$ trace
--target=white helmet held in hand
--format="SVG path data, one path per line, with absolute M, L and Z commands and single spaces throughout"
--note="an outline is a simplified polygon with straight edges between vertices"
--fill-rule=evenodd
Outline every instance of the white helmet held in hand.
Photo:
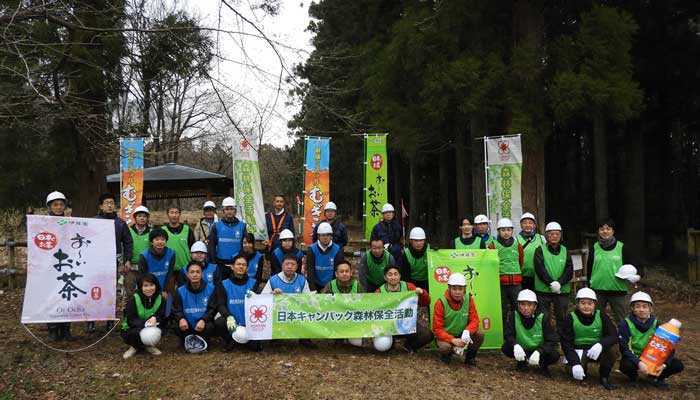
M 519 292 L 517 299 L 518 302 L 525 301 L 538 303 L 537 297 L 534 291 L 528 289 L 524 289 Z
M 186 336 L 184 340 L 184 345 L 186 353 L 193 353 L 193 354 L 205 352 L 208 346 L 207 342 L 200 336 L 195 334 L 191 334 Z
M 393 206 L 391 204 L 387 203 L 385 204 L 384 204 L 381 210 L 382 214 L 388 212 L 394 212 L 395 210 Z
M 579 289 L 576 295 L 576 301 L 580 300 L 581 299 L 590 299 L 597 302 L 597 298 L 596 294 L 592 289 L 588 288 L 583 288 Z
M 290 239 L 294 239 L 294 235 L 291 230 L 287 229 L 285 229 L 281 231 L 279 237 L 280 240 Z
M 630 299 L 630 305 L 631 305 L 638 301 L 643 301 L 648 303 L 653 306 L 653 302 L 649 294 L 648 294 L 644 292 L 640 291 L 633 294 Z
M 562 231 L 562 228 L 560 224 L 556 222 L 551 222 L 547 224 L 545 228 L 545 232 L 554 231 Z
M 227 197 L 223 199 L 222 204 L 222 208 L 227 207 L 236 207 L 236 203 L 234 198 L 232 197 Z
M 424 240 L 426 239 L 426 235 L 424 230 L 420 227 L 416 227 L 412 228 L 409 235 L 409 239 L 412 240 Z
M 502 218 L 498 220 L 497 225 L 497 229 L 506 228 L 512 228 L 514 227 L 512 222 L 510 219 L 506 218 Z
M 201 241 L 197 241 L 191 246 L 190 251 L 191 253 L 198 252 L 208 253 L 207 247 L 205 243 Z
M 325 222 L 321 222 L 318 226 L 317 234 L 319 235 L 328 234 L 333 234 L 333 230 L 331 225 L 329 223 Z
M 374 348 L 378 351 L 382 352 L 387 351 L 391 349 L 393 343 L 393 339 L 392 336 L 381 336 L 373 338 L 373 342 Z
M 465 287 L 467 284 L 466 279 L 464 275 L 460 273 L 453 273 L 455 274 L 451 274 L 448 280 L 448 286 L 461 286 Z
M 153 327 L 147 327 L 143 328 L 140 332 L 140 338 L 142 342 L 145 346 L 156 346 L 160 342 L 161 336 L 161 329 L 157 327 L 151 326 Z
M 250 340 L 249 339 L 247 335 L 246 328 L 243 326 L 237 326 L 235 330 L 233 331 L 232 336 L 233 340 L 240 344 L 244 344 L 248 342 Z
M 330 201 L 326 203 L 324 207 L 324 211 L 329 210 L 333 210 L 337 211 L 337 207 L 335 203 L 331 201 Z
M 531 213 L 527 212 L 523 214 L 522 215 L 520 219 L 521 223 L 524 219 L 532 219 L 536 224 L 536 219 L 534 215 Z
M 63 200 L 65 203 L 67 200 L 64 194 L 60 192 L 56 191 L 55 191 L 48 194 L 46 200 L 46 205 L 48 206 L 52 201 L 57 200 Z
M 621 279 L 627 279 L 635 275 L 637 275 L 637 270 L 633 265 L 629 264 L 623 264 L 618 270 L 615 274 L 615 276 Z
M 487 223 L 487 224 L 490 222 L 487 216 L 482 214 L 480 214 L 476 216 L 474 220 L 474 224 Z

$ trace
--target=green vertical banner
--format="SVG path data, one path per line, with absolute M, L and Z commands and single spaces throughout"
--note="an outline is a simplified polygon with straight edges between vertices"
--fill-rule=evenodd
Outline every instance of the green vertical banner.
M 247 231 L 253 234 L 256 240 L 266 240 L 268 239 L 261 185 L 257 148 L 253 147 L 258 145 L 258 137 L 252 134 L 251 135 L 237 139 L 233 146 L 234 168 L 234 181 L 235 197 L 238 207 L 239 216 L 247 225 Z
M 490 137 L 484 138 L 487 164 L 487 194 L 488 214 L 492 227 L 496 226 L 498 219 L 507 218 L 515 222 L 523 213 L 521 190 L 522 161 L 521 140 L 519 134 L 514 136 Z M 515 223 L 514 235 L 520 231 L 520 225 Z
M 381 207 L 388 202 L 387 165 L 387 134 L 367 134 L 365 137 L 365 166 L 364 211 L 363 216 L 364 234 L 365 240 L 369 240 L 372 229 L 382 218 Z
M 461 273 L 465 275 L 467 282 L 467 291 L 473 298 L 480 320 L 480 327 L 485 335 L 485 340 L 482 346 L 483 349 L 500 349 L 503 342 L 503 329 L 501 317 L 500 283 L 499 278 L 499 262 L 497 250 L 437 250 L 435 251 L 428 251 L 429 289 L 431 296 L 431 327 L 433 317 L 432 312 L 435 302 L 444 294 L 448 287 L 447 283 L 452 273 Z

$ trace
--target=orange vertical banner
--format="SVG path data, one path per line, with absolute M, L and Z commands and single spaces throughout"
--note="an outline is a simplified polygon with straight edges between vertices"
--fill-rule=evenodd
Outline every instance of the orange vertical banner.
M 121 171 L 120 200 L 120 217 L 129 225 L 133 224 L 132 217 L 133 210 L 142 203 L 144 175 L 143 171 L 144 165 L 144 139 L 140 138 L 128 139 L 121 138 L 120 141 L 120 167 Z
M 330 138 L 311 137 L 307 137 L 305 151 L 305 169 L 304 190 L 303 207 L 304 211 L 302 235 L 303 235 L 303 242 L 307 245 L 312 244 L 312 236 L 314 228 L 322 221 L 323 212 L 323 208 L 330 199 L 330 183 L 329 166 Z

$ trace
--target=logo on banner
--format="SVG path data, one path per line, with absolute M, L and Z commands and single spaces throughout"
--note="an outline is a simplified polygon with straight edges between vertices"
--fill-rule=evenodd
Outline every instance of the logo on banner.
M 378 170 L 382 168 L 383 162 L 383 157 L 379 154 L 375 153 L 371 158 L 371 166 L 374 170 Z
M 251 322 L 256 323 L 263 323 L 267 321 L 267 308 L 265 305 L 257 306 L 254 305 L 250 307 L 250 314 L 251 314 L 250 318 Z
M 497 143 L 497 151 L 499 156 L 499 160 L 502 162 L 506 162 L 510 160 L 511 156 L 511 153 L 510 144 L 509 140 L 499 140 Z
M 441 266 L 437 268 L 436 268 L 434 272 L 434 277 L 437 282 L 443 283 L 447 283 L 451 274 L 451 272 L 449 268 L 445 266 Z
M 250 146 L 247 140 L 245 138 L 241 140 L 239 147 L 240 155 L 247 158 L 248 156 L 249 158 L 249 146 Z
M 56 235 L 52 233 L 43 231 L 45 232 L 41 232 L 34 237 L 34 242 L 37 247 L 43 250 L 51 250 L 56 247 L 57 242 Z

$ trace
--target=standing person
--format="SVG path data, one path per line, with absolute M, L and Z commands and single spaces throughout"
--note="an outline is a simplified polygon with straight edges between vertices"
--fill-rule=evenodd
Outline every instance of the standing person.
M 615 321 L 621 321 L 627 314 L 627 304 L 626 297 L 628 289 L 626 280 L 615 276 L 623 264 L 631 264 L 631 260 L 623 249 L 623 243 L 617 240 L 614 235 L 614 222 L 610 219 L 604 219 L 597 226 L 598 239 L 589 250 L 587 265 L 588 286 L 596 292 L 598 299 L 597 307 L 605 312 L 609 303 Z M 636 283 L 639 279 L 639 275 L 634 275 L 626 279 L 631 283 Z
M 347 246 L 348 242 L 348 237 L 345 225 L 341 223 L 339 219 L 337 219 L 337 207 L 335 203 L 329 201 L 324 207 L 324 214 L 325 222 L 329 223 L 333 230 L 333 242 L 339 245 L 341 248 Z M 313 242 L 318 241 L 318 225 L 314 227 L 312 235 Z
M 332 280 L 323 288 L 322 293 L 331 294 L 335 294 L 364 293 L 365 291 L 364 287 L 360 284 L 358 280 L 353 277 L 351 264 L 347 261 L 342 259 L 335 264 L 334 271 L 335 279 Z
M 208 246 L 210 262 L 217 264 L 221 279 L 226 279 L 230 274 L 230 268 L 228 265 L 233 257 L 241 252 L 243 236 L 247 233 L 247 225 L 236 217 L 236 208 L 235 199 L 231 197 L 226 197 L 222 202 L 222 206 L 224 215 L 221 220 L 217 222 L 211 227 Z
M 176 288 L 179 274 L 174 272 L 174 267 L 176 260 L 176 255 L 174 251 L 167 247 L 168 236 L 167 232 L 159 228 L 154 228 L 149 235 L 150 247 L 141 253 L 138 266 L 141 273 L 149 273 L 155 276 L 162 291 L 162 296 L 166 303 L 166 317 L 170 315 L 170 311 L 172 302 L 170 295 Z
M 180 223 L 181 211 L 180 207 L 174 206 L 169 206 L 167 212 L 168 224 L 162 227 L 168 234 L 168 241 L 167 246 L 175 252 L 176 258 L 176 262 L 174 266 L 174 271 L 179 272 L 184 269 L 190 260 L 190 249 L 196 240 L 193 232 L 188 225 Z
M 383 205 L 382 210 L 382 220 L 375 225 L 372 230 L 370 240 L 380 238 L 397 261 L 401 257 L 403 246 L 401 240 L 402 236 L 402 228 L 398 221 L 395 218 L 395 208 L 390 204 L 388 203 Z
M 536 231 L 537 225 L 535 217 L 532 213 L 526 212 L 521 216 L 520 220 L 521 232 L 516 236 L 519 243 L 523 249 L 522 284 L 523 289 L 535 290 L 535 278 L 534 255 L 536 249 L 546 243 L 544 237 Z
M 526 370 L 528 365 L 537 366 L 543 375 L 550 376 L 548 366 L 557 362 L 560 357 L 557 348 L 558 336 L 551 326 L 549 321 L 538 307 L 538 301 L 535 293 L 527 288 L 518 293 L 518 309 L 505 327 L 504 342 L 501 349 L 506 356 L 517 360 L 516 369 L 520 371 Z
M 451 240 L 449 247 L 451 249 L 485 249 L 486 247 L 481 237 L 474 235 L 474 226 L 471 217 L 465 216 L 459 220 L 459 226 L 460 235 Z
M 599 362 L 599 382 L 606 390 L 612 390 L 616 387 L 610 383 L 609 378 L 618 355 L 618 336 L 615 326 L 606 314 L 596 308 L 596 293 L 588 288 L 581 288 L 576 295 L 576 309 L 566 316 L 563 324 L 559 329 L 561 340 L 561 346 L 574 379 L 581 381 L 587 374 L 587 367 L 589 362 Z
M 474 220 L 475 226 L 475 235 L 479 237 L 484 243 L 487 248 L 495 241 L 494 237 L 490 235 L 490 221 L 486 215 L 481 214 L 476 216 Z
M 209 200 L 204 203 L 203 208 L 203 217 L 199 220 L 194 229 L 194 236 L 196 241 L 203 241 L 206 245 L 209 241 L 209 235 L 211 226 L 218 221 L 218 217 L 216 213 L 216 207 L 214 202 Z
M 124 282 L 125 298 L 130 300 L 136 288 L 139 274 L 138 266 L 140 257 L 143 252 L 149 248 L 150 244 L 149 236 L 151 229 L 149 222 L 150 211 L 142 205 L 135 208 L 133 214 L 133 218 L 134 222 L 129 229 L 130 234 L 133 242 L 133 248 L 131 260 L 131 270 L 124 276 Z
M 358 275 L 361 285 L 367 289 L 367 292 L 373 292 L 385 283 L 384 270 L 389 266 L 397 266 L 396 262 L 393 256 L 387 251 L 381 238 L 371 239 L 370 246 L 370 250 L 362 254 L 358 269 Z
M 57 216 L 61 217 L 65 216 L 65 212 L 67 200 L 64 194 L 57 191 L 55 191 L 48 194 L 46 200 L 46 205 L 48 209 L 48 216 Z M 48 330 L 49 340 L 56 341 L 63 339 L 69 341 L 73 339 L 70 329 L 70 323 L 51 323 L 47 324 Z
M 103 193 L 99 198 L 99 210 L 98 215 L 94 218 L 103 219 L 110 219 L 114 221 L 115 233 L 116 255 L 116 270 L 117 278 L 119 274 L 127 275 L 133 269 L 138 270 L 138 266 L 132 266 L 131 262 L 133 251 L 133 241 L 126 222 L 119 217 L 116 212 L 116 197 L 111 193 Z M 95 333 L 95 324 L 93 320 L 87 323 L 87 333 Z M 106 321 L 106 330 L 112 329 L 114 321 Z
M 302 251 L 296 248 L 294 234 L 290 229 L 284 229 L 279 236 L 280 246 L 275 248 L 268 256 L 271 266 L 271 275 L 279 274 L 282 270 L 282 263 L 283 257 L 287 254 L 294 254 L 297 258 L 298 266 L 302 265 L 304 255 Z
M 121 328 L 121 336 L 125 343 L 131 347 L 123 354 L 123 359 L 128 359 L 145 347 L 146 351 L 153 355 L 160 355 L 161 351 L 155 346 L 160 339 L 161 330 L 156 326 L 165 322 L 165 303 L 161 295 L 161 288 L 157 279 L 153 274 L 145 273 L 140 279 L 136 293 L 128 300 L 124 309 L 124 316 Z M 156 340 L 146 342 L 145 344 L 143 339 L 151 335 L 145 335 L 143 331 L 148 330 L 155 331 Z
M 245 257 L 248 264 L 248 269 L 247 273 L 249 277 L 259 282 L 263 282 L 264 266 L 265 259 L 261 253 L 255 249 L 255 239 L 253 233 L 246 233 L 243 238 L 241 254 Z
M 408 247 L 404 249 L 402 258 L 399 264 L 402 274 L 409 277 L 408 281 L 429 292 L 428 283 L 428 267 L 427 252 L 431 247 L 427 244 L 425 231 L 420 227 L 413 227 L 409 234 L 409 243 Z
M 215 330 L 213 309 L 208 307 L 215 289 L 214 285 L 203 280 L 203 265 L 200 261 L 191 260 L 185 269 L 188 276 L 188 282 L 173 292 L 172 316 L 177 325 L 175 332 L 180 339 L 181 346 L 185 344 L 185 338 L 189 335 L 197 335 L 203 338 L 207 343 L 213 335 Z
M 343 255 L 341 247 L 332 241 L 333 233 L 331 225 L 326 222 L 321 222 L 318 228 L 318 241 L 312 244 L 308 250 L 307 259 L 307 277 L 309 282 L 309 286 L 312 291 L 319 291 L 333 279 L 333 272 L 335 263 L 342 259 Z
M 638 376 L 648 377 L 648 367 L 639 359 L 658 326 L 658 321 L 653 314 L 653 303 L 650 295 L 642 291 L 632 294 L 630 301 L 630 314 L 618 324 L 619 347 L 622 354 L 620 362 L 620 371 L 627 376 L 632 382 L 636 383 Z M 664 362 L 664 369 L 658 377 L 652 379 L 656 386 L 665 389 L 670 387 L 666 380 L 670 376 L 682 372 L 684 368 L 683 363 L 675 357 L 675 348 Z
M 268 236 L 268 240 L 267 245 L 272 251 L 280 246 L 280 235 L 283 230 L 289 230 L 294 237 L 294 221 L 292 216 L 285 209 L 286 201 L 285 196 L 280 194 L 275 194 L 273 201 L 273 210 L 266 214 L 266 221 Z
M 440 356 L 441 361 L 450 364 L 453 351 L 460 355 L 466 350 L 464 363 L 469 366 L 476 366 L 476 358 L 477 352 L 484 340 L 484 333 L 479 328 L 479 317 L 471 294 L 466 292 L 466 279 L 464 275 L 459 273 L 452 273 L 448 280 L 448 287 L 444 293 L 433 306 L 433 330 Z
M 547 319 L 551 320 L 553 306 L 557 330 L 558 332 L 564 321 L 568 310 L 569 298 L 571 291 L 571 286 L 570 282 L 573 277 L 573 263 L 566 247 L 561 244 L 562 234 L 562 228 L 558 222 L 549 222 L 545 229 L 546 245 L 537 248 L 534 253 L 535 279 L 535 290 L 537 294 L 540 306 L 544 310 Z
M 522 289 L 521 284 L 522 280 L 521 271 L 523 260 L 523 251 L 522 247 L 512 235 L 513 231 L 513 224 L 508 218 L 501 218 L 497 224 L 498 237 L 488 248 L 497 250 L 499 258 L 499 270 L 501 290 L 502 322 L 505 327 L 510 314 L 517 310 L 517 296 Z

